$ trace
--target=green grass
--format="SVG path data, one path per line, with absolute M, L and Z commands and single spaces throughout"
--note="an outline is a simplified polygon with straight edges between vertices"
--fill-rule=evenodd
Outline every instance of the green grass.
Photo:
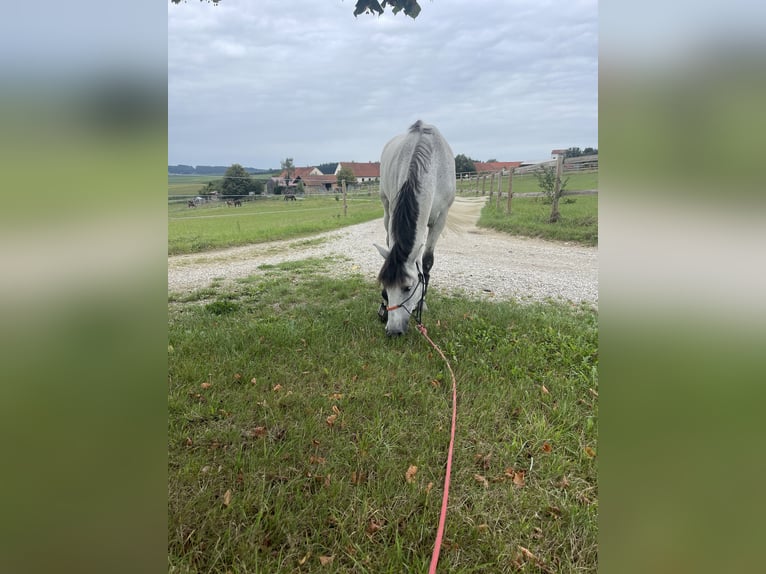
M 496 210 L 495 203 L 485 205 L 482 210 L 478 225 L 511 234 L 542 238 L 552 240 L 574 242 L 595 247 L 598 243 L 598 195 L 581 195 L 577 196 L 565 196 L 560 200 L 559 207 L 561 218 L 556 224 L 547 223 L 552 206 L 539 198 L 513 197 L 511 215 L 504 213 L 506 199 L 501 199 L 500 208 Z
M 590 171 L 586 172 L 576 172 L 564 174 L 563 179 L 569 179 L 566 183 L 565 190 L 572 191 L 598 189 L 598 171 Z M 513 194 L 541 192 L 536 177 L 532 174 L 525 175 L 514 175 L 513 180 L 513 190 Z M 482 181 L 470 180 L 458 180 L 458 193 L 466 195 L 472 195 L 481 194 L 482 186 Z M 507 193 L 508 187 L 508 176 L 503 178 L 501 189 L 503 194 Z M 489 195 L 489 188 L 490 182 L 488 177 L 485 187 L 485 195 Z M 497 180 L 495 179 L 494 186 L 494 190 L 497 191 Z
M 450 423 L 449 375 L 440 358 L 413 327 L 404 337 L 388 339 L 377 317 L 378 287 L 360 278 L 328 279 L 320 259 L 269 268 L 266 275 L 242 280 L 232 290 L 208 289 L 197 298 L 169 303 L 168 554 L 169 572 L 426 572 L 439 516 Z M 597 564 L 597 316 L 593 310 L 557 304 L 486 303 L 433 293 L 424 317 L 430 335 L 450 358 L 458 380 L 458 424 L 441 572 L 595 572 Z M 418 467 L 412 484 L 404 479 L 410 464 Z M 524 471 L 524 486 L 515 486 L 511 477 Z M 332 566 L 321 566 L 320 557 L 332 557 Z M 540 563 L 522 553 L 521 546 L 533 553 Z
M 199 194 L 208 182 L 221 180 L 224 177 L 220 175 L 182 175 L 168 174 L 168 195 L 194 196 Z M 260 174 L 251 175 L 252 179 L 266 179 L 276 174 L 270 173 Z
M 223 204 L 209 204 L 190 209 L 183 205 L 169 206 L 168 238 L 168 254 L 173 255 L 305 236 L 363 222 L 382 217 L 383 209 L 378 198 L 366 195 L 348 199 L 347 215 L 343 215 L 343 201 L 335 201 L 335 196 L 310 196 L 300 201 L 286 202 L 280 199 L 260 199 L 244 203 L 242 207 L 231 208 Z

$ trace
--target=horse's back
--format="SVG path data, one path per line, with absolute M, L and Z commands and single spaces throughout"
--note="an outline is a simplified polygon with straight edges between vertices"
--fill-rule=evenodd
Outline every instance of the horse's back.
M 397 135 L 386 144 L 381 155 L 381 180 L 380 191 L 381 195 L 390 198 L 394 196 L 405 182 L 410 172 L 410 165 L 416 147 L 421 138 L 427 138 L 430 152 L 428 159 L 421 175 L 424 181 L 431 180 L 435 183 L 435 193 L 443 196 L 450 205 L 455 196 L 456 186 L 454 156 L 448 143 L 436 127 L 418 120 L 406 133 Z

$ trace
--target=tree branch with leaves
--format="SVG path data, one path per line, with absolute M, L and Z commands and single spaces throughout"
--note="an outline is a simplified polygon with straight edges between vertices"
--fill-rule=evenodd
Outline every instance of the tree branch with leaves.
M 355 17 L 362 13 L 382 15 L 387 7 L 391 8 L 393 14 L 395 15 L 403 11 L 405 15 L 415 19 L 421 13 L 421 8 L 417 0 L 383 0 L 380 2 L 376 0 L 358 0 L 355 5 L 353 13 Z M 222 0 L 199 0 L 203 2 L 211 3 L 217 6 Z M 186 3 L 188 0 L 170 0 L 175 4 Z M 320 2 L 325 0 L 316 0 Z

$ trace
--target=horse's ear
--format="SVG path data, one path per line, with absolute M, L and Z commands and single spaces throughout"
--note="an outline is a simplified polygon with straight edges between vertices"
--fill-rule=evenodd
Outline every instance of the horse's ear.
M 373 244 L 384 259 L 386 259 L 387 258 L 389 254 L 389 250 L 375 243 Z

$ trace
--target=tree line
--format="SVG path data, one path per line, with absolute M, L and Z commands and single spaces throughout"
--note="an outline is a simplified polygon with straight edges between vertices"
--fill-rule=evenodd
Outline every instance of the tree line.
M 265 189 L 265 184 L 264 180 L 252 178 L 251 173 L 241 165 L 236 163 L 226 168 L 221 179 L 208 182 L 200 189 L 199 194 L 202 196 L 209 196 L 216 192 L 220 199 L 231 200 L 239 199 L 253 195 L 261 195 Z
M 175 165 L 168 165 L 168 174 L 175 175 L 224 175 L 230 166 L 218 166 L 202 165 L 194 166 L 182 164 Z M 269 173 L 274 170 L 246 167 L 242 167 L 245 171 L 251 174 Z

